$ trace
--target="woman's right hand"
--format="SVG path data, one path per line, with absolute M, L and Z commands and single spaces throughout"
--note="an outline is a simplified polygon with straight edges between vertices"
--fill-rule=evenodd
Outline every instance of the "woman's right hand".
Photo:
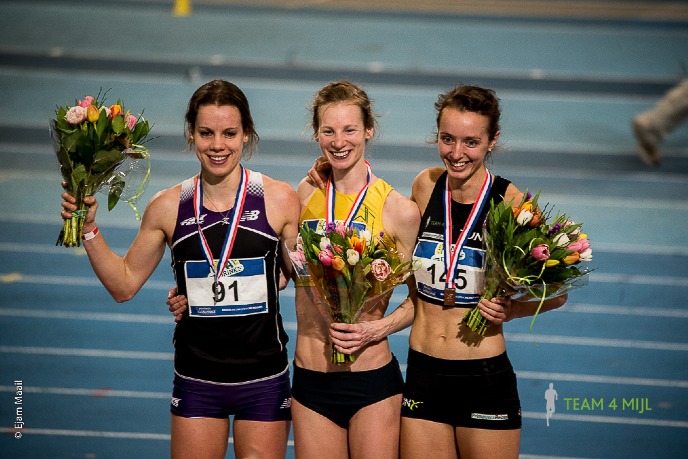
M 61 195 L 63 200 L 61 204 L 63 208 L 61 212 L 61 217 L 65 220 L 71 219 L 73 216 L 73 212 L 77 210 L 76 202 L 76 198 L 66 190 L 66 182 L 62 181 L 62 186 L 65 190 Z M 83 231 L 85 233 L 92 229 L 95 225 L 95 218 L 98 206 L 98 202 L 94 196 L 88 196 L 84 198 L 84 202 L 89 208 L 84 220 Z
M 318 188 L 323 189 L 326 187 L 327 181 L 329 176 L 331 172 L 331 165 L 325 156 L 320 156 L 315 159 L 313 166 L 309 170 L 307 174 L 309 178 Z

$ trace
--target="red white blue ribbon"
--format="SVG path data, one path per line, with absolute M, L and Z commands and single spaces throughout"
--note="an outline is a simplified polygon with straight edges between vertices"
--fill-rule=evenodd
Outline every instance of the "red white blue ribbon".
M 365 185 L 359 192 L 344 222 L 344 226 L 348 228 L 361 207 L 367 193 L 372 174 L 372 170 L 368 161 L 365 161 L 367 169 L 367 180 Z M 328 179 L 326 194 L 326 224 L 335 223 L 335 208 L 336 192 L 332 178 Z
M 217 267 L 215 266 L 212 251 L 203 233 L 200 221 L 200 214 L 202 207 L 203 200 L 202 181 L 199 174 L 195 179 L 194 198 L 194 213 L 198 227 L 198 232 L 202 251 L 214 275 L 215 282 L 217 283 L 229 260 L 230 256 L 238 230 L 240 221 L 242 214 L 248 186 L 249 171 L 240 165 L 241 170 L 240 179 L 235 198 L 234 205 L 228 218 L 229 224 L 221 252 Z
M 467 239 L 472 232 L 474 227 L 489 196 L 492 184 L 492 175 L 486 167 L 486 175 L 477 199 L 474 204 L 454 247 L 451 250 L 452 232 L 451 203 L 452 201 L 448 173 L 446 177 L 444 207 L 445 219 L 444 240 L 445 289 L 455 289 L 455 280 L 460 254 Z

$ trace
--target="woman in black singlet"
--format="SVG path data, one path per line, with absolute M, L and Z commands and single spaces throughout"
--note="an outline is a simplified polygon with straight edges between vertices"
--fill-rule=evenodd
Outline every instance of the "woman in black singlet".
M 172 400 L 171 453 L 177 459 L 196 458 L 219 459 L 225 457 L 231 426 L 235 456 L 281 459 L 285 456 L 291 416 L 288 362 L 286 350 L 287 335 L 282 325 L 278 297 L 280 270 L 291 268 L 283 251 L 285 242 L 297 236 L 299 201 L 291 185 L 246 169 L 241 165 L 242 153 L 250 153 L 258 139 L 245 95 L 234 84 L 221 80 L 214 80 L 199 87 L 190 99 L 185 119 L 189 146 L 193 146 L 200 165 L 199 174 L 153 196 L 146 207 L 138 234 L 123 258 L 112 251 L 97 228 L 95 220 L 98 203 L 92 196 L 84 199 L 90 207 L 83 226 L 85 248 L 95 273 L 116 301 L 121 302 L 131 299 L 145 283 L 157 266 L 169 245 L 178 292 L 188 295 L 189 311 L 179 322 L 175 331 L 175 374 Z M 76 208 L 72 196 L 64 192 L 62 218 L 69 219 Z M 230 427 L 229 415 L 235 417 Z
M 499 139 L 500 106 L 494 91 L 474 86 L 459 86 L 439 97 L 435 107 L 437 111 L 437 142 L 439 155 L 444 166 L 424 170 L 414 180 L 411 197 L 418 205 L 423 217 L 414 256 L 422 265 L 415 275 L 418 289 L 414 320 L 409 341 L 410 345 L 402 410 L 401 458 L 425 458 L 430 450 L 436 458 L 493 458 L 516 459 L 519 455 L 521 415 L 515 374 L 507 356 L 502 323 L 517 317 L 533 315 L 538 303 L 520 303 L 506 298 L 480 299 L 484 269 L 480 254 L 482 247 L 480 234 L 490 199 L 520 202 L 522 194 L 509 180 L 490 174 L 484 164 Z M 464 242 L 456 271 L 449 277 L 443 262 L 427 256 L 434 245 L 441 243 L 446 257 L 450 258 L 453 252 L 447 249 Z M 463 316 L 479 301 L 481 314 L 492 323 L 485 337 L 480 337 L 463 323 Z M 560 307 L 567 299 L 563 296 L 544 302 L 541 312 Z M 477 211 L 483 198 L 487 204 L 472 226 L 466 222 L 473 209 Z M 444 227 L 451 221 L 451 241 L 444 241 Z M 450 193 L 451 211 L 446 211 L 442 201 L 447 199 Z M 446 288 L 451 276 L 455 282 L 451 288 Z

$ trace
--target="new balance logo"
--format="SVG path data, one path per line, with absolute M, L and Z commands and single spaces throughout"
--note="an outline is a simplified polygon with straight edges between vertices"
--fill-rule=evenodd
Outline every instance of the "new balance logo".
M 197 224 L 196 219 L 195 217 L 191 217 L 180 222 L 180 226 L 188 226 L 195 225 Z M 203 224 L 206 214 L 202 214 L 199 218 L 199 220 L 198 224 Z
M 171 400 L 171 404 L 175 407 L 178 407 L 181 400 L 182 399 L 173 397 Z
M 283 402 L 280 407 L 282 409 L 289 409 L 291 406 L 291 398 L 286 398 Z
M 258 219 L 260 214 L 260 210 L 247 210 L 243 212 L 241 219 L 241 221 L 254 221 Z
M 241 221 L 254 221 L 258 219 L 260 215 L 260 210 L 247 210 L 242 213 Z M 195 217 L 191 217 L 184 220 L 179 224 L 182 226 L 189 226 L 197 224 Z M 198 225 L 199 224 L 203 225 L 206 214 L 202 214 L 199 219 Z

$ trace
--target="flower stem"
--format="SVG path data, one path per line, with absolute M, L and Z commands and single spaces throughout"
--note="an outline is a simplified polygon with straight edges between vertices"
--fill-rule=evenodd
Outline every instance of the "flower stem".
M 83 201 L 84 193 L 80 190 L 76 193 L 77 205 L 77 210 L 73 212 L 73 217 L 63 222 L 63 227 L 55 244 L 67 247 L 79 247 L 81 239 L 85 216 L 87 212 L 86 204 Z
M 351 363 L 355 362 L 355 356 L 352 354 L 344 354 L 336 350 L 336 349 L 333 343 L 332 348 L 332 353 L 331 362 L 336 365 Z
M 469 311 L 468 311 L 464 317 L 464 321 L 472 331 L 484 336 L 490 324 L 480 313 L 478 305 L 476 306 Z

